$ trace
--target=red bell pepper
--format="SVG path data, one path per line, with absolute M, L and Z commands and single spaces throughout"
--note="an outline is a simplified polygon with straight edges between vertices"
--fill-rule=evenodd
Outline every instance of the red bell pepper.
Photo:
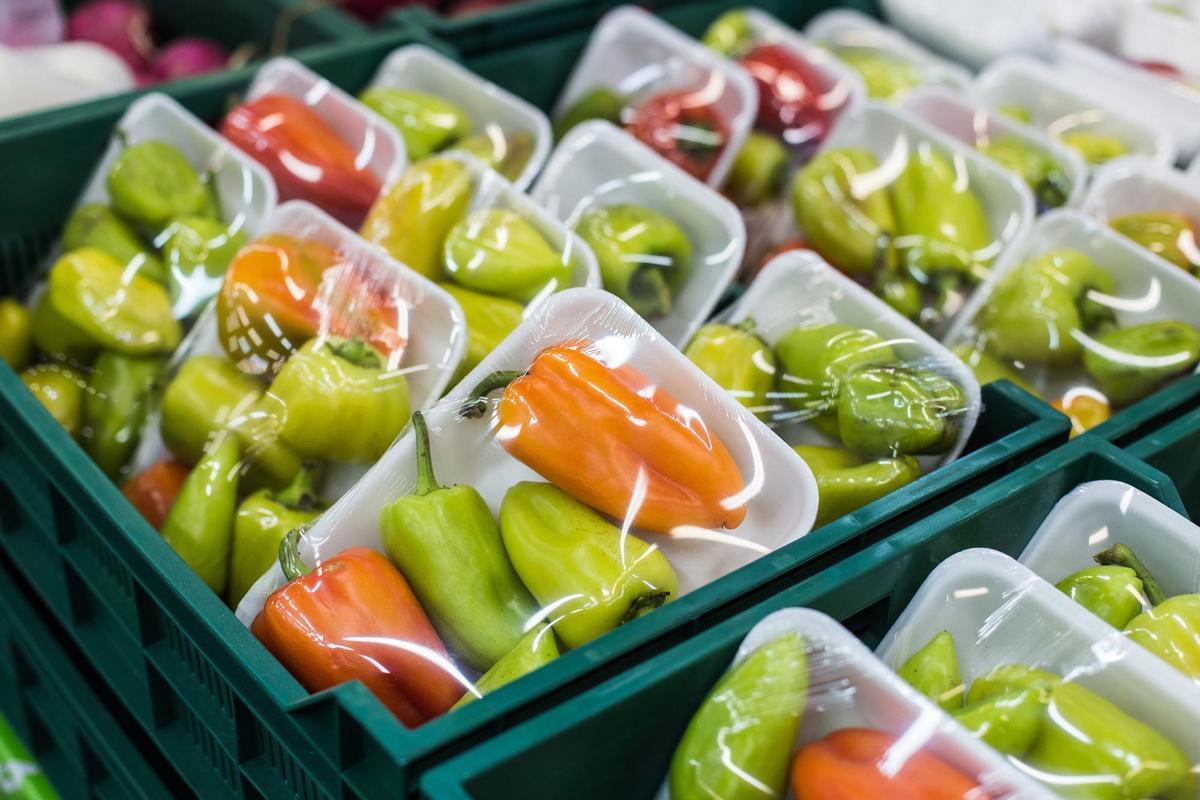
M 463 695 L 470 681 L 459 672 L 406 580 L 384 555 L 363 547 L 350 548 L 308 572 L 296 551 L 301 529 L 290 532 L 281 545 L 280 561 L 289 583 L 272 593 L 250 630 L 310 692 L 317 692 L 354 679 L 361 680 L 406 727 L 413 728 L 448 711 Z
M 689 91 L 673 91 L 654 96 L 642 102 L 634 108 L 625 128 L 634 136 L 666 158 L 700 180 L 707 179 L 728 142 L 729 132 L 727 123 L 718 113 L 713 104 L 715 99 L 711 88 Z
M 301 199 L 310 201 L 350 227 L 357 229 L 382 189 L 380 182 L 370 171 L 356 163 L 357 155 L 317 112 L 296 97 L 280 94 L 267 94 L 239 105 L 227 114 L 220 127 L 220 132 L 234 144 L 263 164 L 275 179 L 281 200 Z
M 190 468 L 182 462 L 169 457 L 156 463 L 129 479 L 122 488 L 122 493 L 139 512 L 156 530 L 160 530 L 184 483 L 190 472 Z
M 786 143 L 793 147 L 814 146 L 824 138 L 830 125 L 830 109 L 824 107 L 827 101 L 822 90 L 820 76 L 810 64 L 780 44 L 765 44 L 755 48 L 739 61 L 756 82 L 759 97 L 757 127 L 780 135 Z

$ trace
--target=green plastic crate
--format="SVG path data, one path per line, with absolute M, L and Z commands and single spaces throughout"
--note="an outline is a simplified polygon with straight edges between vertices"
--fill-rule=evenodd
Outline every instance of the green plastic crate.
M 1200 372 L 1180 380 L 1145 399 L 1114 415 L 1111 419 L 1089 431 L 1087 435 L 1103 438 L 1122 447 L 1127 447 L 1144 438 L 1152 432 L 1170 424 L 1200 407 Z
M 1200 399 L 1192 402 L 1190 411 L 1127 447 L 1128 452 L 1168 475 L 1175 484 L 1193 521 L 1200 521 L 1200 460 L 1196 457 L 1200 449 Z
M 271 797 L 364 797 L 404 793 L 431 764 L 503 730 L 810 575 L 949 504 L 1065 441 L 1068 423 L 1063 416 L 1008 383 L 987 388 L 984 410 L 964 458 L 893 494 L 560 660 L 490 697 L 412 732 L 406 731 L 356 682 L 310 697 L 186 567 L 27 392 L 10 370 L 0 365 L 0 510 L 0 549 L 31 582 L 143 729 L 157 738 L 186 781 L 202 796 Z M 125 105 L 100 104 L 21 136 L 0 136 L 0 150 L 24 193 L 19 201 L 0 196 L 0 295 L 27 287 Z M 306 52 L 300 59 L 344 89 L 359 91 L 393 48 L 412 42 L 416 35 L 400 31 L 348 46 L 332 46 Z M 215 121 L 249 81 L 252 71 L 245 70 L 169 92 L 204 120 Z M 529 74 L 530 54 L 517 49 L 492 77 Z M 38 166 L 46 153 L 57 154 L 55 171 Z M 556 69 L 566 70 L 576 55 L 564 51 Z M 582 43 L 585 31 L 566 36 Z
M 7 566 L 0 565 L 0 713 L 12 726 L 62 798 L 157 800 L 186 793 L 179 779 L 146 738 L 129 732 L 120 720 L 122 712 L 107 705 L 81 671 L 80 665 L 87 657 L 60 644 L 61 633 L 25 597 L 26 592 Z
M 1082 438 L 847 560 L 778 593 L 774 597 L 522 725 L 432 770 L 421 781 L 422 794 L 430 800 L 560 800 L 652 799 L 667 771 L 673 751 L 695 709 L 728 665 L 742 639 L 756 623 L 777 609 L 800 606 L 815 608 L 836 617 L 872 647 L 885 635 L 925 578 L 944 558 L 963 549 L 986 546 L 1017 556 L 1056 502 L 1081 482 L 1104 479 L 1125 481 L 1178 510 L 1180 499 L 1168 477 L 1099 439 Z

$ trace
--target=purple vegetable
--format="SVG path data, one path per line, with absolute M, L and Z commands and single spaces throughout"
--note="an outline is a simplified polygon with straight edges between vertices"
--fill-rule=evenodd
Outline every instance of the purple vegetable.
M 224 68 L 229 60 L 229 54 L 219 45 L 211 40 L 195 37 L 182 37 L 175 40 L 162 49 L 154 61 L 154 70 L 161 80 L 170 80 L 210 72 Z
M 68 39 L 91 42 L 102 45 L 116 54 L 136 72 L 145 71 L 149 65 L 149 54 L 154 50 L 149 31 L 150 19 L 146 9 L 131 0 L 92 0 L 78 7 L 70 13 L 68 21 Z

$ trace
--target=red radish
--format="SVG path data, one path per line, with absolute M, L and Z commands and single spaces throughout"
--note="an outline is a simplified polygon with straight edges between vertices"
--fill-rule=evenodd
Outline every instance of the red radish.
M 224 68 L 230 56 L 221 46 L 211 40 L 195 37 L 180 37 L 163 48 L 154 59 L 153 67 L 160 80 L 171 80 L 215 71 Z
M 68 39 L 92 42 L 103 46 L 115 53 L 135 71 L 143 71 L 148 68 L 153 47 L 149 32 L 150 20 L 146 9 L 132 0 L 92 0 L 71 11 L 68 21 Z
M 341 7 L 368 21 L 376 21 L 387 12 L 393 9 L 408 6 L 421 6 L 432 7 L 436 6 L 435 0 L 346 0 Z

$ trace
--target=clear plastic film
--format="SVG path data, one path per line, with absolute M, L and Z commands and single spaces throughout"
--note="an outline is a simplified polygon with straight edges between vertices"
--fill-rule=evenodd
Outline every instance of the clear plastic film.
M 1004 114 L 989 111 L 972 99 L 940 87 L 924 87 L 909 93 L 901 105 L 902 110 L 919 118 L 957 140 L 969 145 L 1024 181 L 1033 193 L 1039 209 L 1043 211 L 1072 204 L 1082 196 L 1088 181 L 1088 168 L 1078 152 L 1043 132 Z
M 1101 223 L 1069 209 L 1045 214 L 1028 234 L 1006 254 L 944 339 L 949 347 L 973 368 L 982 384 L 1005 377 L 1044 398 L 1072 418 L 1075 433 L 1081 433 L 1177 379 L 1197 370 L 1200 360 L 1200 283 L 1183 270 L 1153 255 Z
M 1099 481 L 1081 485 L 1054 507 L 1019 558 L 1023 564 L 1137 644 L 1175 668 L 1194 683 L 1200 682 L 1200 528 L 1182 515 L 1127 484 L 1113 481 Z
M 733 307 L 698 331 L 683 352 L 802 456 L 816 477 L 820 500 L 817 525 L 831 521 L 916 480 L 921 474 L 953 460 L 964 448 L 980 411 L 979 386 L 968 368 L 921 329 L 811 253 L 786 253 L 774 259 Z
M 881 7 L 888 21 L 898 29 L 935 50 L 978 69 L 999 56 L 1017 52 L 1040 56 L 1048 55 L 1052 45 L 1052 11 L 1044 0 L 1016 0 L 1002 4 L 987 0 L 882 0 Z
M 1089 166 L 1095 167 L 1124 156 L 1145 155 L 1169 165 L 1176 159 L 1176 144 L 1167 131 L 1126 110 L 1113 99 L 1105 81 L 1085 83 L 1057 68 L 1025 56 L 1008 56 L 995 61 L 982 71 L 973 84 L 973 92 L 984 106 L 1044 131 L 1077 151 Z
M 1126 61 L 1138 65 L 1193 88 L 1200 82 L 1200 54 L 1197 54 L 1195 44 L 1200 33 L 1200 4 L 1193 0 L 1133 0 L 1120 4 L 1119 24 L 1116 29 L 1114 52 Z
M 443 287 L 463 308 L 469 332 L 466 355 L 450 386 L 472 369 L 528 315 L 553 293 L 574 286 L 600 287 L 600 275 L 596 255 L 584 241 L 536 202 L 470 154 L 453 150 L 426 158 L 410 166 L 385 192 L 372 208 L 359 234 L 386 250 L 393 258 Z
M 794 176 L 791 188 L 792 209 L 804 246 L 819 253 L 825 260 L 870 289 L 905 316 L 931 331 L 942 332 L 987 275 L 992 264 L 1029 224 L 1034 215 L 1034 200 L 1025 182 L 969 146 L 904 113 L 879 104 L 867 104 L 846 112 L 813 159 Z
M 835 56 L 858 73 L 870 99 L 887 102 L 899 101 L 909 91 L 921 85 L 940 85 L 963 91 L 970 82 L 970 73 L 962 67 L 935 55 L 895 30 L 864 14 L 848 9 L 835 9 L 818 15 L 806 26 L 805 33 L 814 43 L 829 50 Z
M 791 798 L 795 800 L 905 798 L 971 800 L 1054 797 L 973 737 L 935 705 L 894 674 L 845 628 L 824 614 L 808 609 L 783 609 L 763 619 L 745 637 L 730 667 L 696 710 L 674 753 L 669 774 L 656 800 Z
M 276 205 L 275 188 L 266 172 L 165 95 L 151 94 L 133 103 L 118 123 L 108 147 L 64 225 L 60 239 L 47 262 L 45 278 L 35 286 L 24 308 L 14 300 L 3 301 L 13 334 L 10 364 L 61 425 L 78 441 L 106 474 L 117 480 L 127 474 L 127 463 L 137 444 L 149 397 L 162 368 L 202 309 L 216 293 L 232 257 Z
M 394 126 L 404 140 L 410 164 L 449 148 L 471 153 L 523 190 L 530 184 L 547 157 L 552 143 L 551 124 L 544 113 L 520 98 L 487 81 L 425 45 L 407 45 L 390 54 L 358 98 Z
M 258 70 L 244 100 L 227 113 L 219 125 L 220 133 L 267 168 L 277 186 L 280 200 L 303 200 L 313 204 L 347 226 L 358 227 L 382 190 L 403 170 L 407 162 L 405 146 L 399 132 L 383 118 L 295 60 L 285 57 L 270 60 Z
M 1197 227 L 1200 223 L 1200 183 L 1170 167 L 1153 162 L 1148 159 L 1132 157 L 1099 170 L 1080 206 L 1084 212 L 1106 223 L 1113 229 L 1140 246 L 1200 280 L 1200 245 L 1197 241 Z
M 740 264 L 745 244 L 745 227 L 735 205 L 608 122 L 593 119 L 572 129 L 557 146 L 532 193 L 533 198 L 578 234 L 596 255 L 604 288 L 621 298 L 669 341 L 678 346 L 685 344 L 726 292 Z
M 800 537 L 811 528 L 817 505 L 815 480 L 804 462 L 613 295 L 596 290 L 573 289 L 551 298 L 441 402 L 414 418 L 414 425 L 343 499 L 316 522 L 298 542 L 301 562 L 316 567 L 309 577 L 285 582 L 297 571 L 273 567 L 241 602 L 237 615 L 307 688 L 314 691 L 358 677 L 378 693 L 404 724 L 411 728 L 522 676 L 566 651 L 586 644 Z M 387 568 L 408 625 L 367 612 L 380 602 L 368 588 L 355 596 L 322 598 L 324 575 L 340 574 L 351 555 Z M 388 697 L 398 685 L 407 702 L 424 709 L 414 715 Z M 315 595 L 327 613 L 295 599 Z M 434 698 L 424 686 L 451 687 Z
M 758 98 L 752 78 L 742 70 L 646 11 L 632 6 L 623 6 L 605 15 L 598 23 L 588 45 L 572 73 L 552 115 L 555 135 L 559 140 L 576 124 L 591 119 L 603 119 L 621 126 L 652 149 L 694 177 L 717 187 L 723 182 L 754 121 Z
M 1063 593 L 1008 556 L 989 550 L 966 550 L 947 559 L 931 573 L 876 652 L 900 676 L 952 715 L 957 723 L 1007 759 L 1014 767 L 1060 796 L 1086 798 L 1193 798 L 1200 765 L 1200 742 L 1194 734 L 1200 719 L 1200 689 L 1075 603 Z
M 147 420 L 124 493 L 207 584 L 233 606 L 263 572 L 276 562 L 281 539 L 291 528 L 312 522 L 382 455 L 409 421 L 411 411 L 432 404 L 445 390 L 466 349 L 465 321 L 459 305 L 444 291 L 398 264 L 309 203 L 294 200 L 278 207 L 232 260 L 219 294 L 172 359 Z

